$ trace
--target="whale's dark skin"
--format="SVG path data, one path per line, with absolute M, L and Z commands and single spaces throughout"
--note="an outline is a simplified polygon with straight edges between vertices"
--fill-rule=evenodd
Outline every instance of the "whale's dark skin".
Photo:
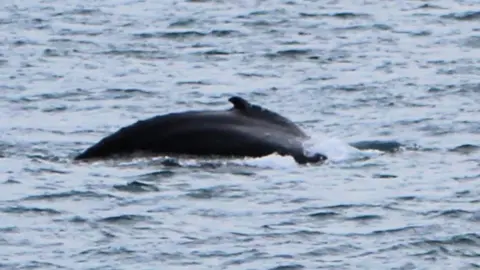
M 235 96 L 228 99 L 233 105 L 232 109 L 216 111 L 192 111 L 173 113 L 158 116 L 131 124 L 106 137 L 76 157 L 75 160 L 82 160 L 110 158 L 138 153 L 146 153 L 158 155 L 179 155 L 235 157 L 260 157 L 275 153 L 282 155 L 290 155 L 300 164 L 320 162 L 326 160 L 325 156 L 318 154 L 308 156 L 304 154 L 302 142 L 309 138 L 296 124 L 284 117 L 272 111 L 250 103 L 241 97 Z

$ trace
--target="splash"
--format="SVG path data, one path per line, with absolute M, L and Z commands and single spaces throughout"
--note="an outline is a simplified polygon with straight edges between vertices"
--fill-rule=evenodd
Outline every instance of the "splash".
M 254 158 L 247 158 L 240 160 L 236 160 L 232 161 L 232 164 L 244 166 L 248 166 L 261 168 L 278 169 L 285 169 L 296 168 L 299 166 L 292 156 L 282 156 L 275 153 L 270 155 L 262 157 Z
M 332 137 L 328 137 L 324 135 L 320 134 L 316 134 L 304 143 L 304 150 L 307 155 L 312 155 L 318 153 L 325 155 L 330 163 L 342 163 L 371 158 L 380 155 L 381 151 L 373 150 L 360 150 L 352 146 L 346 142 L 338 138 Z
M 382 151 L 372 149 L 364 150 L 360 150 L 352 146 L 348 143 L 338 138 L 330 137 L 321 134 L 317 134 L 313 136 L 309 140 L 304 142 L 304 150 L 306 155 L 311 156 L 318 153 L 327 156 L 326 164 L 340 164 L 373 158 L 377 156 L 381 155 Z M 240 160 L 233 160 L 231 164 L 264 168 L 283 169 L 296 168 L 300 165 L 290 156 L 281 156 L 277 154 L 272 154 L 264 157 L 254 158 L 248 158 Z

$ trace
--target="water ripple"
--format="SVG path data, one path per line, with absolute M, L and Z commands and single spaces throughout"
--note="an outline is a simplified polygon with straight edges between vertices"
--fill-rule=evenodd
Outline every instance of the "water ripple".
M 34 195 L 28 196 L 22 199 L 26 201 L 50 200 L 68 199 L 72 198 L 77 199 L 89 199 L 93 198 L 98 199 L 112 198 L 116 198 L 115 196 L 108 194 L 101 194 L 96 192 L 88 191 L 67 191 L 69 192 L 51 193 L 50 194 Z
M 426 2 L 377 1 L 344 3 L 337 1 L 230 2 L 226 1 L 86 1 L 52 1 L 48 3 L 22 2 L 6 3 L 0 13 L 0 89 L 0 160 L 1 192 L 0 207 L 0 269 L 157 269 L 159 264 L 167 268 L 224 269 L 438 269 L 479 269 L 479 144 L 479 37 L 479 13 L 475 0 Z M 311 135 L 315 148 L 330 153 L 329 161 L 319 166 L 299 166 L 290 158 L 276 155 L 255 159 L 200 159 L 193 157 L 142 157 L 86 163 L 72 162 L 71 158 L 93 143 L 121 127 L 151 116 L 175 111 L 230 108 L 227 98 L 236 94 L 290 118 Z
M 53 209 L 44 208 L 28 207 L 16 206 L 18 207 L 9 207 L 1 209 L 2 213 L 21 214 L 26 214 L 30 213 L 37 214 L 56 215 L 61 214 L 61 212 Z

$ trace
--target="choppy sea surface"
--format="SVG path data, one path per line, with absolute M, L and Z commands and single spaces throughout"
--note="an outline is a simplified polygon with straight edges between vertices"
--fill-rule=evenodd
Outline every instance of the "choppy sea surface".
M 319 269 L 480 269 L 480 4 L 477 0 L 399 1 L 240 1 L 66 0 L 22 1 L 4 0 L 0 5 L 0 269 L 261 269 L 278 270 Z M 76 163 L 71 158 L 103 137 L 138 120 L 173 111 L 231 108 L 227 99 L 235 94 L 290 118 L 314 138 L 311 148 L 330 156 L 324 165 L 297 165 L 291 157 L 272 156 L 229 160 L 206 160 L 163 157 Z M 365 141 L 388 145 L 382 151 L 353 148 L 348 144 Z

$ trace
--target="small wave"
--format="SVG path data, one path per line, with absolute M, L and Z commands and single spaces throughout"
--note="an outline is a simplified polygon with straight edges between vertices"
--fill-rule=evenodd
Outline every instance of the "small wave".
M 410 30 L 412 31 L 404 30 L 395 30 L 397 31 L 392 31 L 393 33 L 404 34 L 411 35 L 409 36 L 416 37 L 429 36 L 433 33 L 431 31 L 427 30 Z
M 468 233 L 466 234 L 456 235 L 442 239 L 434 239 L 419 241 L 410 244 L 413 246 L 419 247 L 426 246 L 437 246 L 437 247 L 441 246 L 446 247 L 451 246 L 457 248 L 460 246 L 465 247 L 474 247 L 476 248 L 480 247 L 480 235 L 476 233 Z M 465 252 L 467 250 L 462 250 Z
M 14 226 L 10 226 L 6 227 L 0 227 L 0 232 L 3 233 L 17 233 L 21 230 L 18 227 Z
M 91 191 L 70 191 L 66 192 L 54 193 L 50 194 L 34 195 L 26 197 L 22 200 L 28 201 L 39 200 L 47 200 L 68 199 L 73 197 L 88 198 L 95 198 L 99 199 L 110 198 L 116 198 L 115 196 L 107 194 L 102 194 Z
M 156 50 L 126 49 L 112 49 L 112 50 L 100 52 L 98 54 L 121 56 L 123 56 L 138 59 L 146 60 L 165 59 L 168 57 L 166 53 L 162 51 Z
M 5 181 L 1 183 L 4 184 L 21 184 L 21 182 L 17 180 L 12 179 L 8 179 Z
M 33 40 L 23 39 L 20 39 L 13 41 L 11 44 L 16 47 L 19 47 L 29 45 L 39 45 L 39 43 Z
M 308 215 L 311 217 L 313 217 L 317 219 L 327 219 L 341 215 L 339 213 L 331 211 L 320 211 L 322 212 L 318 212 L 314 213 Z
M 102 256 L 109 255 L 109 256 L 113 255 L 126 254 L 130 254 L 135 253 L 135 251 L 122 247 L 114 248 L 116 247 L 106 247 L 104 248 L 98 248 L 85 250 L 81 252 L 77 255 L 98 255 Z
M 372 86 L 366 86 L 365 84 L 361 83 L 357 84 L 345 85 L 328 85 L 323 88 L 325 90 L 337 92 L 337 91 L 352 92 L 365 91 L 372 88 Z M 336 59 L 331 58 L 330 61 L 335 61 Z
M 470 218 L 470 220 L 476 222 L 480 222 L 480 211 L 476 211 L 478 212 L 474 212 Z
M 480 11 L 468 11 L 464 12 L 452 13 L 445 15 L 441 16 L 444 18 L 445 18 L 458 20 L 463 21 L 480 20 Z
M 175 31 L 166 31 L 154 32 L 150 33 L 148 32 L 133 34 L 134 37 L 142 39 L 163 38 L 175 40 L 182 39 L 186 39 L 199 38 L 207 36 L 218 37 L 226 37 L 237 36 L 241 35 L 241 32 L 234 30 L 213 30 L 209 32 L 205 32 L 193 30 L 179 30 Z
M 311 55 L 313 52 L 313 50 L 309 49 L 297 48 L 293 48 L 291 49 L 279 50 L 279 51 L 272 53 L 266 53 L 265 56 L 266 57 L 270 59 L 287 59 L 287 60 L 292 58 L 295 59 L 299 57 Z
M 454 177 L 451 179 L 458 181 L 470 181 L 479 180 L 480 178 L 480 174 L 472 174 L 474 175 L 469 175 L 458 177 Z
M 144 174 L 136 176 L 133 177 L 136 178 L 142 181 L 155 181 L 162 180 L 166 178 L 170 178 L 176 175 L 176 173 L 170 170 L 160 170 L 162 171 L 157 171 Z
M 328 14 L 322 14 L 306 12 L 301 12 L 298 14 L 302 17 L 328 17 L 342 19 L 346 19 L 365 18 L 369 18 L 372 16 L 371 15 L 364 13 L 344 12 L 339 12 Z
M 480 48 L 480 36 L 471 36 L 464 41 L 463 45 L 467 47 L 476 48 Z
M 133 88 L 128 88 L 124 89 L 120 88 L 111 88 L 104 91 L 106 95 L 106 99 L 111 97 L 113 99 L 122 99 L 137 98 L 141 96 L 144 97 L 153 97 L 154 95 L 152 92 L 145 90 Z
M 122 215 L 114 216 L 103 218 L 98 221 L 102 222 L 118 224 L 129 224 L 143 221 L 147 221 L 152 220 L 152 218 L 148 216 L 140 215 L 131 215 L 125 214 L 127 215 Z
M 75 53 L 75 51 L 64 50 L 60 50 L 55 48 L 48 48 L 43 51 L 43 56 L 46 57 L 62 57 L 69 56 L 73 53 Z
M 21 263 L 16 263 L 6 264 L 0 263 L 0 269 L 69 269 L 68 267 L 44 261 L 41 261 L 34 260 L 26 262 L 19 264 Z
M 14 207 L 9 207 L 1 209 L 0 210 L 1 212 L 5 213 L 18 214 L 22 214 L 29 213 L 38 214 L 43 215 L 41 214 L 52 215 L 57 215 L 62 213 L 62 212 L 52 209 L 47 208 L 27 207 L 21 206 L 18 206 Z
M 275 74 L 268 74 L 264 72 L 266 71 L 262 71 L 262 73 L 258 72 L 259 71 L 248 72 L 242 71 L 244 72 L 239 72 L 235 74 L 242 77 L 251 78 L 280 78 L 280 76 Z
M 223 37 L 238 36 L 242 35 L 240 31 L 232 30 L 214 30 L 209 33 L 209 34 L 213 36 L 219 37 Z
M 135 193 L 144 192 L 152 192 L 159 191 L 160 189 L 154 185 L 142 183 L 143 182 L 134 181 L 133 182 L 123 185 L 114 185 L 114 188 L 120 191 Z
M 240 197 L 244 198 L 246 195 L 246 191 L 241 189 L 230 186 L 225 186 L 221 185 L 223 186 L 217 186 L 206 188 L 202 188 L 193 190 L 187 193 L 186 196 L 196 199 L 206 199 L 219 198 L 221 197 L 226 198 L 236 198 Z
M 87 223 L 88 221 L 88 219 L 78 216 L 72 216 L 74 217 L 70 217 L 67 219 L 69 222 L 76 223 Z
M 338 210 L 348 209 L 354 207 L 364 207 L 365 205 L 348 204 L 337 204 L 335 205 L 330 205 L 322 207 L 322 209 L 340 209 Z
M 470 216 L 474 213 L 471 213 L 471 212 L 459 209 L 448 209 L 450 210 L 435 211 L 431 211 L 425 214 L 427 215 L 431 215 L 434 217 L 442 217 L 455 218 L 459 218 L 466 215 Z
M 390 153 L 398 151 L 402 146 L 402 144 L 396 141 L 385 141 L 374 140 L 370 141 L 362 141 L 351 143 L 350 145 L 360 150 L 376 150 L 384 152 L 390 152 Z
M 388 174 L 375 174 L 371 177 L 376 178 L 385 179 L 392 178 L 396 178 L 399 176 Z
M 195 53 L 198 54 L 207 56 L 224 55 L 230 55 L 231 53 L 229 52 L 216 49 L 212 49 L 214 50 L 209 50 Z
M 345 19 L 358 18 L 370 18 L 371 16 L 371 15 L 364 13 L 343 12 L 342 12 L 337 12 L 339 13 L 334 13 L 329 15 L 329 16 L 339 18 Z
M 100 9 L 96 9 L 80 8 L 74 8 L 74 9 L 62 12 L 59 12 L 51 15 L 55 17 L 57 16 L 76 15 L 88 16 L 89 15 L 95 15 L 104 14 Z
M 197 81 L 180 81 L 176 82 L 176 85 L 182 86 L 183 85 L 190 85 L 194 86 L 201 85 L 201 86 L 206 85 L 211 85 L 214 83 L 207 81 L 203 80 L 199 80 Z
M 232 257 L 240 255 L 251 252 L 251 250 L 244 251 L 238 252 L 228 252 L 220 250 L 217 250 L 209 252 L 199 251 L 195 250 L 190 254 L 203 258 L 222 257 L 228 258 L 226 257 Z
M 196 20 L 189 18 L 187 19 L 180 19 L 173 22 L 169 24 L 169 27 L 172 28 L 181 27 L 185 27 L 190 26 L 195 24 Z
M 271 268 L 268 270 L 294 270 L 305 269 L 305 266 L 304 266 L 300 264 L 289 264 L 287 265 L 282 265 Z
M 371 235 L 379 235 L 390 234 L 388 235 L 394 234 L 406 232 L 411 231 L 415 231 L 418 229 L 422 229 L 422 227 L 420 226 L 408 226 L 404 227 L 396 228 L 380 230 L 375 230 L 371 232 Z
M 210 199 L 216 197 L 217 197 L 222 193 L 221 189 L 220 191 L 214 187 L 212 188 L 204 188 L 195 190 L 188 193 L 186 195 L 189 197 L 197 199 Z
M 480 146 L 472 144 L 463 144 L 461 145 L 450 149 L 451 152 L 456 152 L 462 154 L 471 154 L 480 150 Z
M 371 28 L 375 29 L 374 26 L 364 25 L 355 25 L 351 26 L 337 27 L 333 28 L 333 31 L 338 32 L 342 32 L 355 31 L 353 32 L 362 31 L 367 31 L 373 29 Z
M 89 29 L 85 29 L 79 30 L 81 29 L 76 30 L 72 29 L 62 29 L 58 31 L 58 35 L 67 37 L 68 36 L 88 36 L 93 37 L 102 35 L 103 32 L 101 30 Z
M 382 216 L 378 215 L 370 214 L 365 214 L 367 215 L 363 215 L 355 216 L 347 218 L 347 220 L 354 221 L 364 221 L 377 220 L 382 219 Z
M 87 96 L 93 94 L 88 90 L 77 88 L 61 92 L 49 93 L 37 94 L 29 96 L 25 95 L 19 98 L 9 99 L 10 102 L 17 104 L 25 104 L 38 102 L 43 104 L 45 101 L 54 100 L 76 101 L 80 101 L 82 97 Z
M 301 255 L 314 256 L 314 257 L 321 256 L 338 256 L 343 254 L 355 252 L 361 250 L 361 248 L 360 247 L 349 244 L 337 244 L 339 245 L 325 247 L 316 249 L 303 254 Z
M 416 9 L 446 9 L 444 8 L 443 7 L 431 4 L 430 4 L 426 3 L 428 4 L 423 4 L 417 7 Z

